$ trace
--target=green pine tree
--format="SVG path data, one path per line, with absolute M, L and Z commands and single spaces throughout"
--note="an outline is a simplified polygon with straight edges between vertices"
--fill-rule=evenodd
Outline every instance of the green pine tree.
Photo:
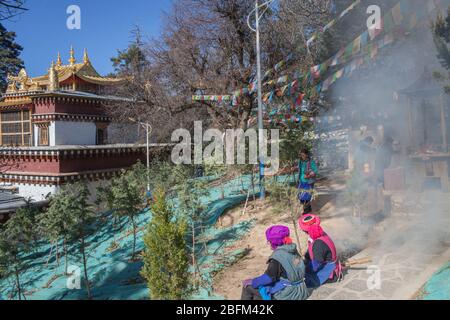
M 224 181 L 223 180 L 226 175 L 228 172 L 228 168 L 226 165 L 222 164 L 217 164 L 220 163 L 220 159 L 210 158 L 209 159 L 205 159 L 204 164 L 204 170 L 205 175 L 209 176 L 213 176 L 217 178 L 219 183 L 219 185 L 221 192 L 221 199 L 224 199 L 225 197 Z
M 143 45 L 140 28 L 136 26 L 131 32 L 134 39 L 130 44 L 127 49 L 123 50 L 118 50 L 116 57 L 112 57 L 111 60 L 116 73 L 120 75 L 128 75 L 132 74 L 140 77 L 143 70 L 148 63 L 145 52 L 144 53 Z
M 100 216 L 96 213 L 93 207 L 89 202 L 90 192 L 85 184 L 78 182 L 78 183 L 62 188 L 54 197 L 51 202 L 49 210 L 52 215 L 58 210 L 64 211 L 64 225 L 61 230 L 59 224 L 48 230 L 53 230 L 53 237 L 59 232 L 61 232 L 60 236 L 64 237 L 68 243 L 74 244 L 76 249 L 82 260 L 84 273 L 84 281 L 87 293 L 88 299 L 92 298 L 88 273 L 88 247 L 89 249 L 88 237 L 95 233 L 99 227 Z M 57 216 L 59 220 L 61 216 Z
M 7 78 L 8 74 L 16 75 L 24 65 L 23 61 L 19 57 L 23 49 L 22 47 L 15 42 L 16 34 L 15 32 L 9 32 L 0 22 L 0 94 L 6 90 L 7 86 Z
M 199 277 L 200 273 L 199 266 L 197 262 L 197 253 L 198 237 L 203 231 L 203 227 L 202 212 L 208 207 L 200 200 L 204 197 L 209 196 L 210 192 L 206 181 L 199 179 L 194 179 L 191 173 L 193 167 L 180 165 L 173 171 L 179 182 L 176 188 L 179 204 L 178 210 L 187 220 L 190 227 L 190 235 L 191 241 L 190 245 L 191 249 L 191 263 L 194 270 L 194 286 L 198 288 L 199 282 Z M 202 245 L 205 249 L 205 244 Z
M 20 300 L 25 297 L 20 279 L 20 275 L 30 267 L 29 261 L 26 258 L 26 254 L 31 252 L 36 242 L 35 218 L 37 214 L 37 210 L 28 205 L 27 207 L 19 209 L 16 212 L 4 225 L 0 227 L 0 273 L 4 277 L 14 277 L 14 287 L 11 296 L 16 297 Z
M 450 40 L 450 6 L 447 12 L 447 17 L 440 13 L 439 14 L 436 21 L 432 26 L 433 32 L 434 40 L 438 53 L 438 57 L 443 67 L 450 71 L 450 52 L 449 48 Z M 448 84 L 449 80 L 450 74 L 445 75 L 436 71 L 435 77 L 442 82 L 446 83 L 445 91 L 450 94 L 450 85 Z
M 67 275 L 68 265 L 68 255 L 67 251 L 71 235 L 71 228 L 73 224 L 72 218 L 69 213 L 72 205 L 72 196 L 66 191 L 64 190 L 51 198 L 48 209 L 42 213 L 39 217 L 38 229 L 43 238 L 50 242 L 52 246 L 51 252 L 49 258 L 50 260 L 53 250 L 56 246 L 55 254 L 57 263 L 59 264 L 59 254 L 58 245 L 62 240 L 65 263 L 65 272 Z
M 144 201 L 146 177 L 147 170 L 141 163 L 137 163 L 131 170 L 125 171 L 125 170 L 117 177 L 113 179 L 109 187 L 109 191 L 105 192 L 105 188 L 100 189 L 101 196 L 100 201 L 105 201 L 108 208 L 110 209 L 114 208 L 113 211 L 114 216 L 118 219 L 125 217 L 127 218 L 132 227 L 133 241 L 131 260 L 134 260 L 136 252 L 136 246 L 138 227 L 136 219 L 142 213 L 145 206 Z
M 150 299 L 167 300 L 179 300 L 186 299 L 190 293 L 189 272 L 189 259 L 185 239 L 187 231 L 187 223 L 183 217 L 175 214 L 166 201 L 166 196 L 162 189 L 158 189 L 155 193 L 155 201 L 152 207 L 152 218 L 150 223 L 148 224 L 146 233 L 144 237 L 145 250 L 143 254 L 144 266 L 140 274 L 147 280 L 150 295 Z

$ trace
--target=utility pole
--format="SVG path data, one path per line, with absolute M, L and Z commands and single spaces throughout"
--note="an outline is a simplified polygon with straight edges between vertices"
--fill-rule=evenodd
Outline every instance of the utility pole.
M 130 121 L 136 123 L 140 125 L 146 129 L 146 137 L 147 165 L 147 191 L 149 195 L 150 193 L 150 137 L 152 130 L 152 126 L 148 123 L 144 123 L 136 120 L 132 118 L 129 118 Z
M 146 130 L 146 138 L 147 164 L 147 191 L 149 195 L 150 193 L 150 145 L 149 147 L 150 141 L 150 135 L 151 127 L 149 124 L 145 124 Z
M 257 64 L 257 71 L 258 111 L 258 134 L 259 164 L 260 190 L 260 199 L 265 200 L 265 161 L 262 150 L 265 148 L 264 143 L 263 109 L 262 96 L 262 88 L 261 65 L 260 35 L 260 20 L 263 16 L 272 2 L 276 0 L 271 0 L 267 1 L 260 5 L 257 0 L 255 2 L 255 8 L 249 15 L 247 20 L 249 28 L 256 33 L 256 42 Z M 250 23 L 250 19 L 254 12 L 255 14 L 255 18 L 256 22 L 254 29 Z M 260 15 L 259 9 L 265 7 L 265 9 Z
M 262 94 L 261 71 L 260 41 L 259 18 L 259 7 L 258 0 L 256 0 L 255 3 L 256 30 L 256 40 L 257 62 L 257 69 L 258 103 L 258 119 L 259 153 L 259 166 L 260 188 L 260 199 L 263 200 L 265 199 L 264 169 L 264 162 L 262 150 L 264 141 L 263 126 Z

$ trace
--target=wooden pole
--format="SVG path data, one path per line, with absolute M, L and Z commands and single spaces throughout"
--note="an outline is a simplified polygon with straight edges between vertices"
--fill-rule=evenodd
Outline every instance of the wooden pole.
M 245 215 L 248 203 L 250 196 L 250 190 L 251 190 L 249 187 L 246 200 L 245 204 L 242 214 L 243 217 Z
M 351 261 L 347 261 L 344 263 L 342 264 L 346 267 L 348 267 L 356 265 L 362 265 L 370 263 L 372 263 L 372 259 L 370 258 L 362 258 L 364 259 L 360 259 Z
M 440 103 L 441 115 L 441 129 L 442 135 L 443 141 L 442 139 L 443 145 L 443 152 L 446 153 L 448 152 L 448 140 L 447 131 L 446 118 L 445 109 L 444 96 L 445 95 L 441 94 L 440 99 L 441 105 Z
M 409 128 L 410 144 L 413 147 L 415 147 L 414 142 L 414 134 L 413 117 L 413 113 L 411 100 L 410 96 L 407 97 L 408 109 L 408 124 Z

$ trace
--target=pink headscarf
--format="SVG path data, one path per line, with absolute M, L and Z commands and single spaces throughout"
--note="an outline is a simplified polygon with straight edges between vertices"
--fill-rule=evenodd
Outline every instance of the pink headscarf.
M 311 214 L 307 214 L 300 218 L 298 222 L 299 222 L 299 226 L 301 230 L 307 233 L 309 233 L 311 226 L 315 225 L 320 226 L 321 222 L 320 218 L 318 216 Z
M 315 241 L 316 240 L 324 235 L 324 232 L 321 226 L 319 225 L 312 225 L 311 227 L 310 225 L 309 231 L 308 233 L 311 239 Z

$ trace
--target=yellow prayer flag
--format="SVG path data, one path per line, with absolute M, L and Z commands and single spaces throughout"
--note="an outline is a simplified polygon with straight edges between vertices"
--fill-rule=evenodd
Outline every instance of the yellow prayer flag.
M 361 36 L 358 36 L 353 42 L 353 47 L 352 54 L 356 54 L 360 51 L 361 47 Z

